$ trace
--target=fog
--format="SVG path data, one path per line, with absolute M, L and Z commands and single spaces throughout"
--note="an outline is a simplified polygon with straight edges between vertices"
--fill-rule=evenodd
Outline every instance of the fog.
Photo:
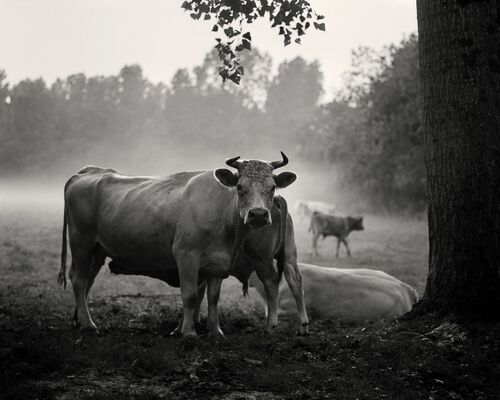
M 177 172 L 186 171 L 209 170 L 226 167 L 225 159 L 238 155 L 245 159 L 280 160 L 280 147 L 243 149 L 239 152 L 234 151 L 206 152 L 190 150 L 187 146 L 174 149 L 162 149 L 157 146 L 144 147 L 140 149 L 133 149 L 104 157 L 90 157 L 79 162 L 58 163 L 57 169 L 49 173 L 34 172 L 32 176 L 25 174 L 21 177 L 5 177 L 0 180 L 0 207 L 4 208 L 21 207 L 36 208 L 62 212 L 64 185 L 67 179 L 85 165 L 94 165 L 113 168 L 124 174 L 131 175 L 166 175 Z M 337 175 L 334 167 L 330 164 L 315 162 L 309 162 L 285 150 L 290 160 L 288 165 L 281 170 L 294 171 L 299 177 L 290 187 L 277 191 L 286 198 L 292 211 L 296 202 L 300 200 L 321 200 L 338 205 L 344 212 L 356 212 L 363 208 L 359 201 L 354 207 L 350 194 L 337 187 Z

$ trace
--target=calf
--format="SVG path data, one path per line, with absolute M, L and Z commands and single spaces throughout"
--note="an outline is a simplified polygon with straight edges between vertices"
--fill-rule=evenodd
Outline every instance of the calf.
M 340 245 L 342 242 L 346 248 L 348 256 L 350 257 L 351 253 L 346 239 L 352 230 L 364 230 L 363 221 L 363 217 L 339 217 L 321 213 L 319 212 L 314 212 L 311 218 L 309 232 L 312 231 L 313 237 L 312 245 L 314 254 L 318 256 L 317 245 L 317 239 L 323 235 L 323 239 L 329 236 L 337 236 L 337 244 L 336 255 L 338 258 Z

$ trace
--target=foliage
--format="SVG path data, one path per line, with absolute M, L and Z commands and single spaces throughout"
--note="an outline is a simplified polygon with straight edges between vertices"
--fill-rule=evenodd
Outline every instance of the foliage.
M 351 73 L 346 76 L 346 85 L 336 101 L 320 107 L 309 127 L 302 136 L 302 152 L 309 157 L 322 158 L 334 163 L 343 173 L 343 182 L 352 189 L 355 185 L 359 192 L 370 197 L 374 208 L 414 210 L 422 210 L 426 203 L 426 184 L 421 126 L 421 111 L 418 66 L 417 37 L 414 34 L 397 45 L 393 45 L 378 53 L 365 48 L 353 53 L 353 67 Z
M 302 35 L 312 26 L 320 30 L 325 31 L 324 16 L 316 14 L 310 5 L 309 1 L 303 0 L 208 0 L 185 0 L 181 7 L 189 12 L 191 17 L 196 20 L 200 19 L 207 20 L 214 18 L 216 22 L 213 26 L 212 31 L 222 34 L 216 38 L 217 43 L 216 48 L 221 64 L 218 71 L 223 80 L 229 79 L 238 85 L 245 71 L 237 54 L 246 50 L 250 51 L 252 42 L 251 33 L 244 29 L 245 23 L 249 24 L 258 19 L 268 17 L 272 28 L 279 28 L 279 35 L 283 35 L 283 40 L 285 47 L 293 41 L 300 44 Z
M 179 164 L 168 160 L 176 157 L 176 149 L 204 156 L 204 160 L 210 159 L 211 154 L 222 159 L 232 153 L 239 154 L 248 149 L 256 154 L 269 143 L 270 133 L 277 133 L 276 146 L 289 142 L 296 126 L 303 127 L 314 112 L 321 88 L 321 76 L 318 63 L 309 63 L 299 58 L 283 64 L 274 78 L 271 73 L 272 60 L 269 55 L 255 49 L 240 58 L 247 71 L 247 78 L 238 86 L 223 82 L 218 78 L 217 55 L 215 51 L 208 53 L 203 62 L 192 70 L 179 69 L 169 84 L 154 84 L 145 78 L 139 65 L 126 66 L 115 76 L 88 76 L 77 74 L 58 80 L 48 87 L 43 80 L 23 80 L 11 88 L 0 84 L 0 141 L 0 176 L 41 173 L 67 175 L 87 164 L 107 165 L 132 170 L 163 170 Z M 295 118 L 290 125 L 282 116 L 294 109 Z

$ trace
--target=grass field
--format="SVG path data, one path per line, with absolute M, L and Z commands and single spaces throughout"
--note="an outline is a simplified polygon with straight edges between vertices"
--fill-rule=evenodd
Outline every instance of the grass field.
M 90 309 L 101 335 L 76 343 L 80 333 L 71 326 L 70 319 L 74 305 L 72 289 L 65 291 L 56 284 L 59 261 L 62 218 L 61 208 L 43 199 L 34 198 L 24 204 L 0 203 L 0 354 L 1 372 L 0 397 L 11 399 L 172 399 L 211 398 L 236 399 L 326 398 L 339 399 L 440 399 L 498 398 L 500 377 L 498 326 L 479 332 L 431 317 L 415 322 L 368 322 L 357 325 L 340 321 L 311 321 L 311 335 L 305 338 L 295 336 L 295 318 L 283 318 L 275 335 L 266 335 L 262 308 L 252 288 L 248 298 L 241 297 L 241 284 L 230 278 L 224 282 L 220 304 L 221 326 L 227 337 L 227 341 L 213 342 L 203 335 L 198 341 L 168 336 L 177 323 L 181 304 L 178 290 L 148 278 L 112 275 L 104 266 L 91 292 Z M 339 259 L 334 258 L 335 242 L 331 237 L 320 243 L 320 258 L 314 258 L 310 250 L 311 239 L 307 231 L 308 222 L 296 220 L 295 227 L 299 256 L 302 261 L 343 268 L 367 267 L 381 269 L 414 286 L 421 295 L 424 289 L 427 270 L 428 239 L 425 221 L 372 216 L 365 216 L 365 231 L 353 233 L 349 241 L 354 257 L 347 259 L 344 248 Z

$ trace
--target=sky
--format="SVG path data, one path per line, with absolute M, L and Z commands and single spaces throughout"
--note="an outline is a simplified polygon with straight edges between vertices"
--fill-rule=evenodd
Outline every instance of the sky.
M 57 78 L 80 72 L 90 75 L 116 75 L 123 65 L 137 63 L 141 65 L 145 76 L 154 82 L 169 82 L 178 68 L 192 68 L 201 63 L 206 53 L 213 47 L 215 34 L 210 31 L 214 21 L 202 22 L 193 20 L 181 8 L 182 0 L 0 0 L 0 69 L 6 70 L 8 81 L 13 84 L 25 78 L 43 78 L 50 84 Z M 417 29 L 415 0 L 310 0 L 311 5 L 320 14 L 325 15 L 326 32 L 310 30 L 303 38 L 301 45 L 293 44 L 284 48 L 277 30 L 270 28 L 267 20 L 248 26 L 253 38 L 253 46 L 270 53 L 277 64 L 282 61 L 300 56 L 310 61 L 319 60 L 324 74 L 324 87 L 327 95 L 342 86 L 342 74 L 349 68 L 351 51 L 361 45 L 376 48 L 399 41 Z

